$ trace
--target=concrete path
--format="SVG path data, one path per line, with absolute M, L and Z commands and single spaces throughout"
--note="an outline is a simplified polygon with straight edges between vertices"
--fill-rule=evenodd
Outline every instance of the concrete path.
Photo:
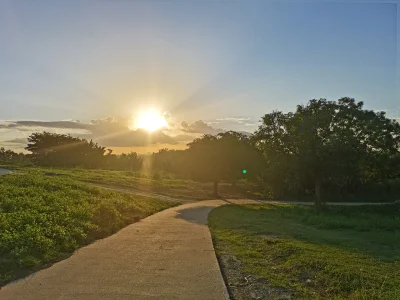
M 114 299 L 118 300 L 133 299 L 143 300 L 150 299 L 162 299 L 219 300 L 228 299 L 228 294 L 221 275 L 214 250 L 209 230 L 206 224 L 208 214 L 213 208 L 228 203 L 222 200 L 208 200 L 195 203 L 186 204 L 160 212 L 125 228 L 110 237 L 96 242 L 79 250 L 69 258 L 24 279 L 12 283 L 0 289 L 0 300 L 78 300 L 82 299 L 91 300 Z M 250 202 L 240 200 L 236 203 Z
M 0 168 L 0 176 L 12 173 L 12 171 L 6 169 Z
M 156 299 L 225 300 L 229 297 L 222 278 L 214 250 L 209 230 L 206 224 L 208 213 L 215 207 L 231 203 L 243 204 L 254 203 L 282 203 L 273 201 L 231 200 L 207 200 L 193 203 L 189 203 L 163 211 L 127 227 L 107 238 L 80 249 L 69 258 L 23 279 L 12 283 L 0 289 L 0 300 L 93 300 L 114 299 L 118 300 L 133 299 L 143 300 Z

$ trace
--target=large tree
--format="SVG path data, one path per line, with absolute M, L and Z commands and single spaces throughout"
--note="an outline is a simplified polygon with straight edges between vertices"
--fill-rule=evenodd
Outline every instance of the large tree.
M 43 165 L 65 167 L 73 167 L 102 168 L 108 169 L 136 171 L 141 169 L 143 163 L 143 159 L 137 153 L 133 152 L 118 155 L 112 154 L 112 150 L 108 149 L 107 155 L 105 156 L 106 148 L 92 141 L 67 135 L 45 132 L 31 134 L 28 139 L 28 144 L 25 149 L 32 152 L 31 156 L 36 163 Z
M 244 172 L 249 175 L 255 174 L 256 166 L 257 152 L 252 146 L 249 139 L 246 135 L 232 131 L 221 133 L 217 135 L 205 135 L 201 138 L 196 139 L 192 142 L 188 144 L 188 165 L 192 178 L 200 180 L 209 181 L 213 182 L 214 186 L 213 193 L 214 196 L 219 196 L 218 189 L 218 185 L 221 180 L 227 180 L 234 182 Z
M 265 115 L 262 119 L 262 124 L 253 136 L 256 145 L 263 153 L 266 159 L 270 177 L 275 177 L 274 187 L 283 186 L 287 189 L 299 187 L 304 188 L 310 188 L 314 189 L 316 210 L 320 211 L 322 202 L 321 193 L 323 186 L 336 181 L 348 186 L 359 180 L 366 180 L 382 178 L 390 175 L 391 171 L 388 162 L 399 153 L 400 137 L 400 125 L 396 122 L 385 117 L 385 113 L 363 109 L 363 103 L 350 98 L 342 98 L 337 101 L 327 101 L 323 99 L 309 101 L 307 105 L 299 105 L 295 112 L 284 113 L 276 111 Z
M 45 165 L 70 167 L 71 166 L 78 166 L 97 167 L 102 163 L 105 151 L 105 147 L 100 146 L 92 141 L 93 140 L 88 141 L 84 139 L 73 137 L 69 135 L 60 134 L 45 132 L 37 132 L 31 134 L 28 138 L 28 144 L 25 149 L 31 152 L 34 160 L 39 163 Z
M 188 150 L 170 150 L 165 148 L 160 150 L 157 153 L 153 153 L 151 159 L 151 167 L 153 170 L 157 170 L 175 174 L 181 177 L 185 178 L 189 176 L 188 163 Z

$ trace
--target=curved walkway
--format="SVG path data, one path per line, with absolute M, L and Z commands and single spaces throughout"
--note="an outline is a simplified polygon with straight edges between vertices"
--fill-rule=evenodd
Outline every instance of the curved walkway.
M 228 295 L 215 254 L 209 230 L 206 224 L 208 214 L 213 208 L 228 203 L 222 200 L 208 200 L 201 202 L 186 204 L 157 213 L 137 223 L 131 225 L 111 236 L 80 249 L 69 258 L 53 265 L 49 268 L 40 271 L 24 279 L 11 283 L 0 290 L 0 300 L 40 300 L 44 299 L 55 300 L 134 299 L 164 299 L 219 300 L 228 299 Z M 231 202 L 245 202 L 240 200 Z
M 12 173 L 13 172 L 7 169 L 0 168 L 0 176 Z
M 206 200 L 193 203 L 189 203 L 157 213 L 125 228 L 113 235 L 76 251 L 71 257 L 32 275 L 3 287 L 0 291 L 0 300 L 90 300 L 114 299 L 118 300 L 133 299 L 165 299 L 218 300 L 229 299 L 215 254 L 209 230 L 206 224 L 208 214 L 213 208 L 230 203 L 244 204 L 249 203 L 281 203 L 283 202 L 248 200 Z M 166 201 L 175 199 L 162 196 Z M 124 190 L 125 192 L 136 193 L 132 190 Z

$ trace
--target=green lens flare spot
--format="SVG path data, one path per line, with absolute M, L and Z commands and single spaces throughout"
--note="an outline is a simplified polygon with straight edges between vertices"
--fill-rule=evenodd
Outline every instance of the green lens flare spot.
M 243 169 L 245 170 L 242 170 L 242 173 L 245 174 L 247 173 L 247 170 Z

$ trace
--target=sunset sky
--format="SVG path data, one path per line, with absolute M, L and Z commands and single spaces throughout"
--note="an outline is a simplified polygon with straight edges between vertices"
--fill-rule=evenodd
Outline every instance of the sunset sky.
M 332 101 L 347 95 L 365 103 L 366 108 L 387 111 L 388 116 L 400 119 L 400 80 L 398 76 L 400 43 L 399 10 L 396 3 L 373 3 L 322 1 L 291 1 L 275 3 L 271 1 L 32 1 L 3 1 L 0 6 L 0 146 L 20 150 L 26 143 L 26 137 L 33 131 L 46 130 L 91 138 L 111 148 L 146 152 L 162 147 L 180 148 L 194 137 L 207 133 L 214 133 L 231 129 L 247 132 L 253 131 L 262 115 L 275 109 L 288 111 L 312 98 L 326 98 Z M 166 116 L 169 127 L 154 134 L 150 144 L 142 131 L 131 128 L 132 118 L 149 107 Z

